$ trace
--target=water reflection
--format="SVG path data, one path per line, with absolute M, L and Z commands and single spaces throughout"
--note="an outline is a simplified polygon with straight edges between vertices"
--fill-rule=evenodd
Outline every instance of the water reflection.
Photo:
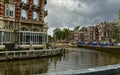
M 94 51 L 83 49 L 69 49 L 66 54 L 60 57 L 61 56 L 46 58 L 42 58 L 26 60 L 12 61 L 0 62 L 0 75 L 24 75 L 39 74 L 52 72 L 61 71 L 74 70 L 82 69 L 86 68 L 90 68 L 100 66 L 115 64 L 120 64 L 120 60 L 119 58 L 120 56 L 118 55 L 108 54 L 100 52 Z
M 31 59 L 33 60 L 26 60 L 22 61 L 24 60 L 20 61 L 12 61 L 4 62 L 0 63 L 0 71 L 2 75 L 27 75 L 39 73 L 44 73 L 48 71 L 48 59 L 39 59 L 41 60 L 37 59 L 39 60 L 35 59 L 36 60 Z

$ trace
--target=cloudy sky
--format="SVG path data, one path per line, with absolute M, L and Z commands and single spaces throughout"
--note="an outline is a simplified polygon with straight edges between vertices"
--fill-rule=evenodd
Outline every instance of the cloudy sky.
M 48 10 L 48 15 L 45 19 L 46 22 L 48 22 L 49 30 L 48 29 L 48 34 L 51 34 L 52 36 L 52 32 L 55 27 L 63 27 L 61 28 L 65 27 L 74 28 L 76 26 L 85 26 L 97 24 L 102 21 L 118 21 L 118 11 L 120 8 L 120 0 L 47 0 L 48 2 L 46 6 L 46 10 Z

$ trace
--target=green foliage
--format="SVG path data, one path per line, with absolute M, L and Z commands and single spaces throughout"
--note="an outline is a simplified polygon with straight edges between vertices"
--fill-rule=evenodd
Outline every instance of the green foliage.
M 50 43 L 46 43 L 46 47 L 47 49 L 52 46 L 51 45 Z
M 0 51 L 7 51 L 7 49 L 5 48 L 1 48 Z
M 54 36 L 55 40 L 68 40 L 69 36 L 69 31 L 70 33 L 69 29 L 65 28 L 62 30 L 60 28 L 56 28 L 54 31 Z
M 53 38 L 51 35 L 48 35 L 48 41 L 51 42 L 52 42 Z
M 112 32 L 112 33 L 111 37 L 117 41 L 118 41 L 119 37 L 118 33 L 119 35 L 119 32 L 117 28 L 114 28 Z
M 59 39 L 60 41 L 61 37 L 61 29 L 60 28 L 56 28 L 54 31 L 54 37 L 55 39 Z

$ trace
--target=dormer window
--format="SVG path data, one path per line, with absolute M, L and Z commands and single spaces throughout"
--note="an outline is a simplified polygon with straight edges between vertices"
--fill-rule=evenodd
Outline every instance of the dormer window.
M 33 14 L 33 18 L 34 20 L 38 20 L 38 13 L 34 11 Z
M 38 0 L 34 0 L 33 4 L 34 2 L 34 5 L 38 6 L 39 1 Z

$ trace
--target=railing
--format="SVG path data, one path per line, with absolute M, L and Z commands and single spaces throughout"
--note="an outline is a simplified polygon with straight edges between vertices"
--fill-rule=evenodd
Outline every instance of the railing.
M 62 55 L 63 51 L 62 49 L 45 49 L 43 50 L 25 50 L 19 51 L 21 50 L 17 51 L 4 51 L 0 52 L 0 60 L 7 60 L 18 59 L 31 58 L 42 57 L 53 56 L 58 55 Z
M 30 5 L 23 2 L 20 4 L 20 7 L 27 9 L 31 8 L 30 7 Z
M 17 44 L 24 45 L 30 45 L 30 42 L 20 42 Z M 36 45 L 44 44 L 44 42 L 34 42 L 31 44 Z
M 21 22 L 26 23 L 28 23 L 32 24 L 30 23 L 35 24 L 41 24 L 41 25 L 45 22 L 33 20 L 21 19 Z
M 39 11 L 41 10 L 40 6 L 33 5 L 31 8 L 32 10 Z

